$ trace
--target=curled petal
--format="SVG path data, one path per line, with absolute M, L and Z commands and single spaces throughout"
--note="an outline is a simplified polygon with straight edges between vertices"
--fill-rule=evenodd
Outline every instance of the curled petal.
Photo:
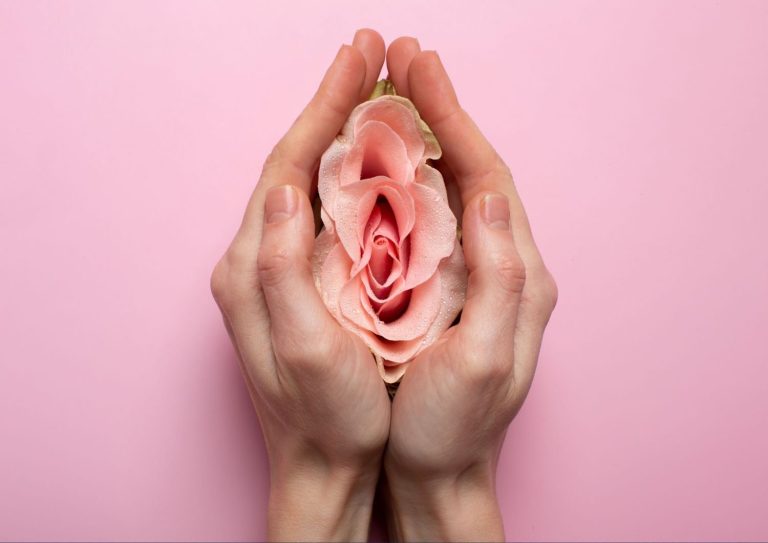
M 321 293 L 325 291 L 322 279 L 322 270 L 329 254 L 334 247 L 339 244 L 337 236 L 331 231 L 324 229 L 317 236 L 311 261 L 313 276 L 316 284 Z M 347 270 L 346 274 L 349 275 Z
M 376 356 L 377 367 L 382 378 L 386 383 L 396 383 L 405 373 L 409 363 L 394 363 L 384 359 L 380 356 Z
M 342 326 L 361 337 L 373 352 L 379 370 L 385 382 L 394 382 L 401 378 L 411 360 L 426 347 L 434 343 L 453 322 L 464 303 L 467 278 L 462 249 L 456 238 L 456 217 L 449 206 L 448 192 L 440 172 L 426 162 L 442 156 L 439 144 L 410 101 L 402 97 L 385 95 L 364 103 L 355 108 L 338 136 L 321 158 L 318 174 L 318 191 L 322 203 L 320 214 L 325 228 L 317 237 L 312 263 L 314 279 L 327 307 Z
M 403 279 L 400 274 L 402 273 L 402 268 L 398 269 L 394 269 L 387 281 L 384 285 L 378 285 L 367 273 L 361 273 L 360 278 L 366 294 L 372 303 L 381 305 L 388 301 L 393 297 L 405 291 L 401 288 L 399 288 L 401 283 L 403 283 Z
M 343 287 L 350 281 L 350 272 L 352 264 L 341 244 L 337 242 L 326 252 L 325 258 L 321 260 L 317 248 L 318 244 L 316 241 L 316 250 L 312 264 L 315 280 L 319 285 L 319 290 L 325 304 L 331 312 L 341 323 L 346 325 L 346 320 L 341 312 L 339 302 Z M 327 238 L 320 242 L 324 247 L 329 244 Z M 323 236 L 322 232 L 318 239 Z
M 339 187 L 339 179 L 344 159 L 348 155 L 351 145 L 348 138 L 340 134 L 331 144 L 322 156 L 318 172 L 318 194 L 322 203 L 322 209 L 327 213 L 323 217 L 323 221 L 326 227 L 329 228 L 329 223 L 334 219 L 333 214 L 335 207 L 335 202 Z M 331 220 L 326 222 L 326 218 Z
M 403 311 L 399 317 L 390 322 L 384 322 L 373 307 L 365 289 L 351 280 L 349 285 L 345 285 L 342 295 L 341 313 L 350 320 L 359 324 L 366 322 L 365 328 L 380 336 L 376 340 L 369 343 L 374 350 L 386 345 L 387 353 L 396 353 L 386 359 L 402 362 L 407 360 L 402 353 L 398 354 L 396 346 L 400 343 L 423 338 L 438 316 L 442 306 L 441 297 L 441 276 L 437 272 L 433 277 L 413 290 L 394 294 L 381 306 L 388 311 Z M 401 306 L 406 302 L 408 303 L 407 308 Z M 367 318 L 362 319 L 363 312 Z M 409 299 L 403 297 L 407 296 L 410 291 Z M 380 350 L 376 352 L 385 353 Z
M 459 242 L 455 241 L 454 251 L 449 258 L 442 261 L 436 274 L 440 276 L 440 293 L 439 297 L 441 301 L 439 312 L 422 339 L 422 346 L 427 346 L 433 343 L 448 329 L 459 313 L 465 302 L 467 279 L 467 271 L 465 265 L 463 252 Z M 378 351 L 382 356 L 377 360 L 380 373 L 385 381 L 393 382 L 400 378 L 405 371 L 407 364 L 422 349 L 416 349 L 409 358 L 403 359 L 402 352 L 408 353 L 409 349 L 405 347 L 401 350 Z M 394 367 L 398 365 L 403 366 L 400 371 Z
M 353 135 L 365 124 L 373 120 L 388 124 L 403 140 L 408 150 L 408 156 L 414 169 L 425 159 L 438 159 L 441 155 L 441 149 L 434 135 L 420 117 L 415 107 L 408 99 L 397 96 L 384 96 L 376 100 L 364 103 L 353 111 L 349 121 L 353 125 Z
M 415 222 L 416 212 L 413 197 L 406 187 L 386 177 L 377 177 L 371 179 L 361 180 L 341 188 L 337 195 L 334 217 L 337 235 L 353 262 L 358 263 L 361 258 L 363 246 L 365 242 L 363 238 L 367 225 L 379 197 L 384 198 L 391 209 L 396 223 L 399 240 L 411 233 Z M 382 212 L 382 221 L 386 219 L 386 214 Z
M 404 184 L 413 180 L 414 176 L 414 169 L 409 162 L 406 146 L 401 137 L 386 124 L 378 121 L 368 121 L 355 134 L 354 142 L 343 160 L 339 174 L 340 187 L 364 179 L 381 176 L 388 177 Z
M 410 289 L 422 283 L 434 274 L 441 260 L 452 254 L 456 237 L 456 219 L 449 207 L 447 200 L 432 188 L 426 185 L 415 183 L 408 187 L 414 201 L 416 216 L 419 218 L 409 237 L 410 243 L 410 257 L 408 261 L 408 269 L 403 288 Z
M 388 279 L 392 270 L 394 262 L 392 255 L 392 250 L 390 246 L 392 242 L 384 238 L 380 238 L 372 243 L 372 249 L 371 258 L 368 266 L 371 273 L 371 277 L 374 281 L 376 285 L 383 285 Z
M 421 118 L 413 104 L 405 98 L 397 96 L 383 96 L 375 100 L 362 103 L 354 109 L 339 135 L 322 155 L 318 175 L 318 192 L 326 210 L 334 210 L 336 194 L 341 184 L 342 165 L 352 149 L 352 144 L 365 124 L 371 121 L 386 124 L 400 139 L 406 150 L 406 155 L 413 171 L 427 159 L 439 159 L 442 153 L 435 136 Z M 331 213 L 330 218 L 336 218 Z
M 440 171 L 425 163 L 420 165 L 416 171 L 415 178 L 415 183 L 429 187 L 443 199 L 448 202 L 447 192 L 445 182 Z

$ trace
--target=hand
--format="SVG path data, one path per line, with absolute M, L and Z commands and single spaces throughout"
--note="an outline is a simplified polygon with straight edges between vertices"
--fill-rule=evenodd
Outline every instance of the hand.
M 411 98 L 445 151 L 441 167 L 450 189 L 458 189 L 463 209 L 463 247 L 469 274 L 467 298 L 460 322 L 412 362 L 393 401 L 390 437 L 384 461 L 393 516 L 391 528 L 401 540 L 503 540 L 504 533 L 495 493 L 496 463 L 507 427 L 523 402 L 531 384 L 544 330 L 557 299 L 557 289 L 539 254 L 509 170 L 459 104 L 450 81 L 436 52 L 421 52 L 417 41 L 411 38 L 401 38 L 392 43 L 386 56 L 389 72 L 398 93 Z
M 270 461 L 271 482 L 268 521 L 269 540 L 366 540 L 372 502 L 389 426 L 390 400 L 368 348 L 355 336 L 342 330 L 326 309 L 314 285 L 310 265 L 315 233 L 312 211 L 308 196 L 320 157 L 336 136 L 353 108 L 370 95 L 384 60 L 384 42 L 374 31 L 362 30 L 355 35 L 352 46 L 342 46 L 313 99 L 269 156 L 235 238 L 213 272 L 210 285 L 241 363 L 241 368 L 261 424 Z

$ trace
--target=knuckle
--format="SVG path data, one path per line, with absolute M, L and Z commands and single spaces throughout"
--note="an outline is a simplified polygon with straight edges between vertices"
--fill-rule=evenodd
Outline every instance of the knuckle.
M 482 355 L 483 350 L 475 350 L 467 353 L 465 362 L 467 373 L 467 378 L 469 382 L 482 387 L 486 387 L 491 385 L 505 382 L 509 375 L 512 365 L 512 361 L 499 353 L 486 352 Z
M 215 266 L 210 279 L 210 286 L 213 297 L 216 302 L 222 310 L 227 311 L 234 307 L 239 296 L 238 291 L 238 280 L 231 264 L 225 255 Z
M 522 293 L 526 283 L 527 277 L 526 268 L 521 258 L 515 253 L 510 253 L 498 258 L 495 264 L 495 272 L 500 286 L 504 292 L 511 294 L 518 294 Z
M 532 274 L 523 295 L 523 299 L 524 303 L 531 307 L 538 317 L 545 322 L 549 319 L 557 303 L 559 293 L 556 281 L 552 275 L 543 265 L 539 270 Z
M 513 182 L 513 176 L 511 171 L 509 167 L 500 155 L 496 154 L 496 163 L 495 170 L 497 174 L 503 177 L 508 179 L 509 182 Z
M 280 180 L 285 179 L 297 173 L 303 175 L 305 168 L 297 157 L 294 152 L 291 152 L 292 147 L 290 130 L 273 148 L 267 156 L 262 167 L 262 178 L 269 177 Z M 313 167 L 317 167 L 318 158 Z
M 349 113 L 346 100 L 342 97 L 321 85 L 317 92 L 308 109 L 312 109 L 321 115 L 325 114 L 326 112 L 339 117 L 346 117 Z
M 262 169 L 262 176 L 273 176 L 276 178 L 284 178 L 286 171 L 292 164 L 291 155 L 286 148 L 287 144 L 285 140 L 288 136 L 286 135 L 275 145 L 265 159 Z
M 258 281 L 250 271 L 253 259 L 249 259 L 233 245 L 225 254 L 214 267 L 210 279 L 210 287 L 214 299 L 222 309 L 231 309 L 250 293 L 259 288 Z
M 304 377 L 327 372 L 327 368 L 338 358 L 340 350 L 339 342 L 336 334 L 318 334 L 313 336 L 313 341 L 309 342 L 303 334 L 293 333 L 286 337 L 273 338 L 273 344 L 279 360 L 291 371 L 295 371 Z
M 220 303 L 225 299 L 229 286 L 229 282 L 227 265 L 225 259 L 223 258 L 218 261 L 213 270 L 210 277 L 210 288 L 214 299 Z
M 509 353 L 512 349 L 500 348 L 498 342 L 490 337 L 484 338 L 475 336 L 465 341 L 462 350 L 463 365 L 467 382 L 477 386 L 484 387 L 494 383 L 505 382 L 509 375 L 512 367 L 512 356 L 504 353 Z
M 546 276 L 544 285 L 543 286 L 544 295 L 547 302 L 547 306 L 549 309 L 550 313 L 554 310 L 557 304 L 558 299 L 559 295 L 559 290 L 556 282 L 552 274 L 548 272 Z
M 293 265 L 291 256 L 285 248 L 271 248 L 263 247 L 257 258 L 257 268 L 259 279 L 262 285 L 266 287 L 270 287 L 283 282 Z
M 282 158 L 283 152 L 281 148 L 282 145 L 279 141 L 272 149 L 265 159 L 263 166 L 263 171 L 269 171 L 273 169 L 282 162 Z

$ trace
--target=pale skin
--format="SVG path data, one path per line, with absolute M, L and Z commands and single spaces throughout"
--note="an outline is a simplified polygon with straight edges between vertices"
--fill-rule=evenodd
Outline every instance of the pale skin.
M 504 530 L 495 491 L 496 466 L 506 429 L 525 399 L 533 377 L 544 330 L 557 300 L 557 288 L 537 249 L 509 170 L 459 103 L 437 53 L 421 50 L 415 38 L 398 38 L 387 49 L 377 32 L 366 29 L 356 32 L 352 45 L 342 46 L 311 101 L 267 159 L 237 235 L 211 275 L 212 290 L 241 363 L 243 374 L 263 431 L 270 463 L 269 540 L 366 541 L 377 480 L 385 474 L 391 536 L 399 540 L 504 540 Z M 367 347 L 358 337 L 342 328 L 327 311 L 313 282 L 310 263 L 315 233 L 310 197 L 319 160 L 354 107 L 370 95 L 384 62 L 398 93 L 411 99 L 440 141 L 444 154 L 440 166 L 449 187 L 461 199 L 464 253 L 469 273 L 467 299 L 460 322 L 412 362 L 394 398 L 391 402 Z

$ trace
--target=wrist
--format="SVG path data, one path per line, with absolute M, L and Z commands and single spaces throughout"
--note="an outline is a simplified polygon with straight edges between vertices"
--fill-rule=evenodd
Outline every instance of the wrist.
M 272 541 L 367 541 L 373 500 L 379 472 L 379 462 L 369 466 L 337 464 L 325 461 L 308 461 L 293 462 L 279 461 L 272 464 L 268 516 L 268 538 Z
M 389 506 L 389 534 L 400 541 L 504 541 L 504 530 L 495 490 L 495 468 L 490 465 L 473 467 L 459 474 L 428 477 L 404 476 L 389 466 L 386 470 L 386 490 Z

